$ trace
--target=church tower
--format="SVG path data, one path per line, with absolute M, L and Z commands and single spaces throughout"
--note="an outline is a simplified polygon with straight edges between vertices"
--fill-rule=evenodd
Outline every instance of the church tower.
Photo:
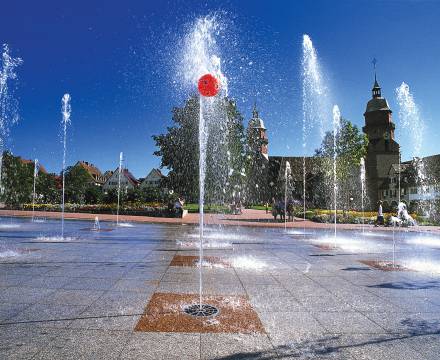
M 395 125 L 392 120 L 392 112 L 386 99 L 382 97 L 381 90 L 375 74 L 375 79 L 372 91 L 372 99 L 368 101 L 364 115 L 365 119 L 365 125 L 362 130 L 368 137 L 369 141 L 366 160 L 367 189 L 371 208 L 375 208 L 379 198 L 379 192 L 383 183 L 387 178 L 389 170 L 392 164 L 397 164 L 399 161 L 399 146 L 394 137 Z
M 248 129 L 248 134 L 249 144 L 253 149 L 257 153 L 261 154 L 268 161 L 268 143 L 267 130 L 262 119 L 259 117 L 259 113 L 257 109 L 255 103 L 253 110 L 252 118 L 249 120 Z
M 247 158 L 246 201 L 250 203 L 263 203 L 269 200 L 267 187 L 268 183 L 268 166 L 269 162 L 268 151 L 268 143 L 267 130 L 262 119 L 260 117 L 256 105 L 254 105 L 252 117 L 249 121 L 247 131 Z

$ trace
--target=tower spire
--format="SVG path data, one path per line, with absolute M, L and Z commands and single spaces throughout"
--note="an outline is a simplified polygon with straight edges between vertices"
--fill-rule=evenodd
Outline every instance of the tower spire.
M 259 116 L 257 108 L 256 100 L 254 103 L 253 112 L 253 118 L 258 118 Z
M 373 58 L 372 62 L 374 70 L 374 84 L 372 90 L 372 94 L 373 98 L 380 98 L 381 96 L 381 88 L 379 84 L 378 85 L 376 69 L 377 59 L 375 58 Z

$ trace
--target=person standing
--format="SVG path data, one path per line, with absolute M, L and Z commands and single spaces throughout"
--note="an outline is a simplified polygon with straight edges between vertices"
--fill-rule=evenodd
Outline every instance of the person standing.
M 380 199 L 379 204 L 377 216 L 376 226 L 383 225 L 384 225 L 384 218 L 383 211 L 382 202 Z

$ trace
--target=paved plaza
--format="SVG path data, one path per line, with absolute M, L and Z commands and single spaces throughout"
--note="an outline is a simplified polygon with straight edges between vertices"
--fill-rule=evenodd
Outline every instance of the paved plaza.
M 223 327 L 221 313 L 199 327 L 188 327 L 188 331 L 182 331 L 182 324 L 166 333 L 148 323 L 148 306 L 152 298 L 188 299 L 199 293 L 199 272 L 197 258 L 198 228 L 194 225 L 170 224 L 128 224 L 115 228 L 109 223 L 101 223 L 102 229 L 109 228 L 113 231 L 92 232 L 90 221 L 67 221 L 65 239 L 56 236 L 60 224 L 55 219 L 33 224 L 27 219 L 2 219 L 0 230 L 0 359 L 333 359 L 438 359 L 440 351 L 440 275 L 427 271 L 382 271 L 368 266 L 360 261 L 390 261 L 392 257 L 392 237 L 389 231 L 369 231 L 363 237 L 359 231 L 340 231 L 342 241 L 333 243 L 331 230 L 285 231 L 281 228 L 223 227 L 207 227 L 203 273 L 203 293 L 206 299 L 244 299 L 258 324 L 257 331 L 239 331 L 240 326 Z M 408 268 L 414 258 L 428 260 L 430 265 L 440 263 L 440 239 L 400 231 L 395 235 L 396 245 L 395 261 Z M 163 307 L 163 313 L 156 314 L 156 321 L 180 309 Z M 240 312 L 242 304 L 238 302 L 233 310 Z

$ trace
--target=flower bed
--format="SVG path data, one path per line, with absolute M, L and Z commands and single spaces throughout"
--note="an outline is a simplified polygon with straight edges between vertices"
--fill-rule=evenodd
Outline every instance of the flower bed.
M 125 215 L 151 216 L 156 217 L 172 217 L 176 215 L 169 212 L 167 206 L 159 203 L 134 203 L 130 204 L 122 204 L 118 214 Z M 105 214 L 116 214 L 117 210 L 117 204 L 104 204 L 88 205 L 67 203 L 65 206 L 65 212 L 80 213 Z M 57 204 L 35 204 L 35 211 L 42 211 L 57 212 L 61 211 L 61 205 Z M 33 210 L 33 204 L 24 204 L 21 210 Z

